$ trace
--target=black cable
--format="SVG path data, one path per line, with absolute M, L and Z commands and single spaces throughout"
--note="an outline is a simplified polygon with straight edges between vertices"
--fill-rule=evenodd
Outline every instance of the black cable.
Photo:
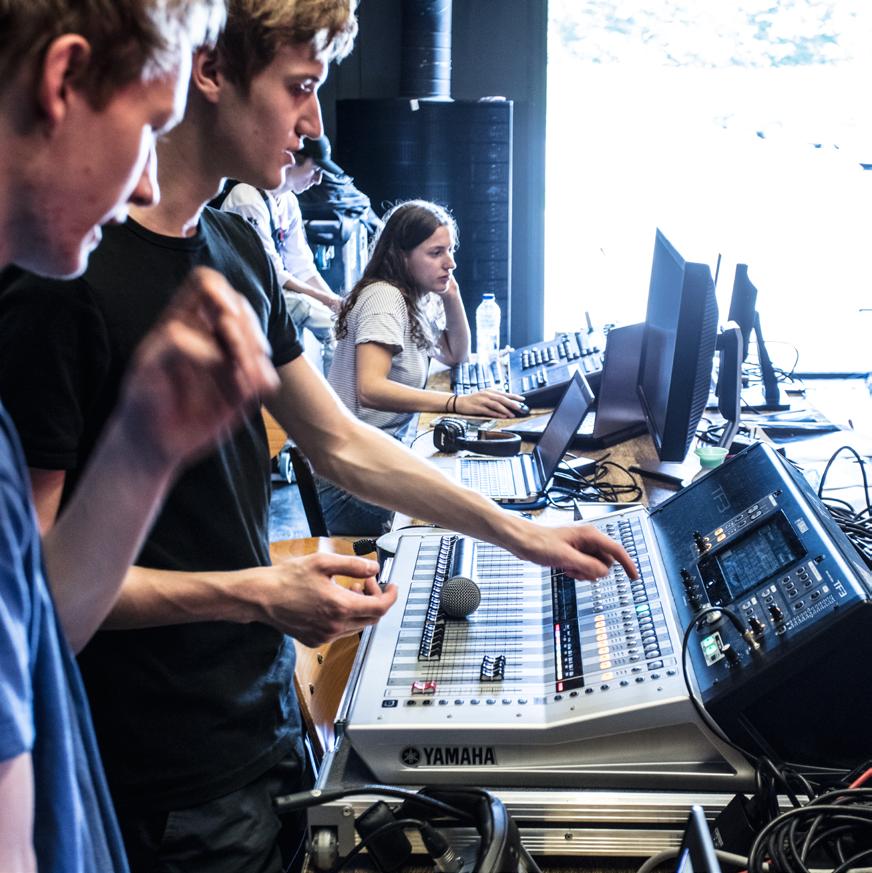
M 830 469 L 841 452 L 846 451 L 852 454 L 859 464 L 863 483 L 865 501 L 867 513 L 872 514 L 872 501 L 870 501 L 869 485 L 865 467 L 865 461 L 853 446 L 844 445 L 835 450 L 827 462 L 821 475 L 820 482 L 818 488 L 818 497 L 822 498 L 826 480 L 828 474 Z
M 702 720 L 717 737 L 744 756 L 748 761 L 756 765 L 757 761 L 757 756 L 749 752 L 731 740 L 717 724 L 705 708 L 701 700 L 697 699 L 690 682 L 689 672 L 687 668 L 687 658 L 690 634 L 700 621 L 708 615 L 717 612 L 729 618 L 741 636 L 745 633 L 745 628 L 739 619 L 733 611 L 724 607 L 709 606 L 703 608 L 696 613 L 688 624 L 682 639 L 681 654 L 681 664 L 683 677 L 690 701 Z
M 821 866 L 825 854 L 834 864 L 834 872 L 845 873 L 860 860 L 872 854 L 872 848 L 867 848 L 872 837 L 872 788 L 857 787 L 836 789 L 814 798 L 805 805 L 788 811 L 774 818 L 759 833 L 748 857 L 748 873 L 761 873 L 765 859 L 770 859 L 769 870 L 773 873 L 804 873 L 810 865 Z
M 424 804 L 450 817 L 468 821 L 473 818 L 469 813 L 421 793 L 408 789 L 379 784 L 365 784 L 363 785 L 327 791 L 317 790 L 308 790 L 274 798 L 273 804 L 277 811 L 284 812 L 309 808 L 311 806 L 321 805 L 348 797 L 366 794 L 378 794 Z
M 560 487 L 551 486 L 545 494 L 550 506 L 561 509 L 581 498 L 586 502 L 636 502 L 642 497 L 642 489 L 636 477 L 628 470 L 619 464 L 608 460 L 610 454 L 606 454 L 601 459 L 597 460 L 594 472 L 586 476 L 580 475 L 565 465 L 559 468 L 561 474 L 572 481 L 575 487 L 571 492 Z M 617 471 L 627 478 L 627 482 L 615 482 L 611 480 L 612 471 Z
M 349 861 L 356 857 L 373 841 L 395 830 L 414 827 L 419 830 L 424 826 L 424 822 L 419 819 L 409 818 L 403 818 L 382 825 L 371 833 L 353 848 L 344 858 L 340 858 L 330 869 L 329 873 L 337 873 L 345 867 Z

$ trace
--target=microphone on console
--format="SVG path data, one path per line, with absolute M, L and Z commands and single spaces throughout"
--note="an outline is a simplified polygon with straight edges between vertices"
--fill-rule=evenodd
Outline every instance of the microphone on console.
M 458 619 L 466 617 L 476 610 L 481 601 L 481 592 L 476 582 L 465 576 L 454 576 L 446 580 L 442 588 L 440 606 L 446 616 Z

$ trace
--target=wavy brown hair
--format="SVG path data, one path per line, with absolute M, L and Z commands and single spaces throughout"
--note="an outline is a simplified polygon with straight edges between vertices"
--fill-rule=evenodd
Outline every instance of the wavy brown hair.
M 357 0 L 228 0 L 228 16 L 226 25 L 218 42 L 218 53 L 225 75 L 246 91 L 252 80 L 270 64 L 283 46 L 305 44 L 312 44 L 317 54 L 324 57 L 327 62 L 342 60 L 352 49 L 358 26 L 355 14 Z
M 457 222 L 446 209 L 432 202 L 421 200 L 410 200 L 395 205 L 384 215 L 384 224 L 374 239 L 369 261 L 361 277 L 343 303 L 334 329 L 338 339 L 344 338 L 348 331 L 347 320 L 363 289 L 376 282 L 386 282 L 399 289 L 404 299 L 409 317 L 412 337 L 418 348 L 429 349 L 433 341 L 426 327 L 421 306 L 422 296 L 408 269 L 407 256 L 412 250 L 425 241 L 441 226 L 449 227 L 456 247 L 458 240 Z

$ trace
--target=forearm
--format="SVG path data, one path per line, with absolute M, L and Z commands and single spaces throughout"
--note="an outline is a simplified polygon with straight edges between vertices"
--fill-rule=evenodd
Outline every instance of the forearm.
M 361 405 L 366 408 L 394 412 L 446 412 L 454 395 L 448 392 L 413 388 L 385 378 L 367 380 L 358 386 L 358 394 Z
M 331 308 L 336 296 L 329 288 L 326 291 L 318 286 L 315 282 L 310 280 L 304 281 L 290 275 L 286 275 L 283 286 L 285 290 L 299 293 L 307 295 Z
M 441 353 L 439 357 L 443 363 L 450 365 L 466 360 L 471 352 L 471 334 L 468 321 L 460 294 L 456 292 L 443 295 L 442 300 L 446 318 L 446 326 L 441 338 Z
M 74 651 L 80 650 L 104 620 L 116 599 L 127 570 L 137 553 L 171 481 L 171 467 L 164 461 L 151 455 L 124 433 L 123 421 L 111 419 L 105 436 L 92 457 L 69 503 L 43 540 L 45 564 L 61 624 Z
M 370 502 L 387 507 L 414 518 L 426 520 L 505 547 L 513 551 L 520 549 L 527 529 L 531 523 L 516 515 L 501 509 L 492 501 L 473 491 L 459 485 L 445 475 L 433 464 L 421 458 L 382 432 L 358 422 L 358 426 L 338 445 L 313 453 L 311 457 L 318 471 L 347 490 Z
M 258 589 L 257 578 L 262 569 L 257 567 L 233 572 L 180 572 L 133 566 L 127 573 L 119 596 L 103 625 L 103 629 L 119 630 L 208 621 L 250 622 L 258 616 L 256 593 Z

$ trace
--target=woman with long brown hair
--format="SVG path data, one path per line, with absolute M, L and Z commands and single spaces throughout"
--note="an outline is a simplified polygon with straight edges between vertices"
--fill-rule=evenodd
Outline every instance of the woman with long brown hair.
M 450 366 L 466 359 L 470 351 L 470 330 L 454 273 L 457 226 L 449 211 L 433 203 L 414 199 L 394 206 L 384 217 L 384 225 L 374 243 L 371 257 L 364 273 L 343 304 L 336 325 L 337 346 L 329 381 L 342 400 L 359 418 L 404 440 L 418 411 L 505 418 L 517 416 L 524 398 L 493 389 L 462 395 L 425 389 L 431 356 Z M 324 481 L 318 487 L 330 534 L 376 535 L 390 522 L 390 512 L 363 502 Z

